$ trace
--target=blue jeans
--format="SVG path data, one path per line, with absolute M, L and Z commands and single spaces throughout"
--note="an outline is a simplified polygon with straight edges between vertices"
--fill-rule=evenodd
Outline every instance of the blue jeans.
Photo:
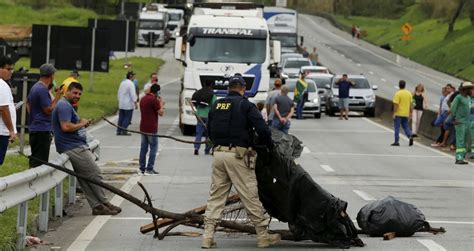
M 402 126 L 405 133 L 408 138 L 409 138 L 413 135 L 412 134 L 410 127 L 408 125 L 408 117 L 404 117 L 396 116 L 394 119 L 394 127 L 395 143 L 399 143 L 399 139 L 400 125 Z
M 282 124 L 279 119 L 275 117 L 272 121 L 272 127 L 273 127 L 281 131 L 287 135 L 291 124 L 290 120 L 289 122 L 288 120 L 286 124 Z
M 4 161 L 5 155 L 6 157 L 6 152 L 8 148 L 9 140 L 9 136 L 0 135 L 0 165 L 2 165 Z
M 119 109 L 118 126 L 127 129 L 131 122 L 133 113 L 133 109 L 129 110 L 127 110 Z M 117 128 L 116 134 L 118 135 L 127 133 L 126 131 L 121 129 Z
M 141 135 L 141 144 L 139 160 L 140 170 L 143 171 L 149 171 L 153 170 L 158 148 L 158 137 L 145 135 Z M 146 162 L 146 157 L 148 150 L 148 148 L 150 148 L 150 152 L 148 161 L 148 165 Z
M 296 107 L 296 115 L 297 119 L 302 119 L 303 117 L 303 110 L 304 104 L 305 102 L 303 97 L 301 97 L 299 102 L 298 103 Z
M 206 132 L 205 124 L 207 123 L 207 118 L 200 117 L 202 118 L 199 119 L 201 119 L 203 123 L 202 123 L 198 120 L 196 127 L 196 133 L 195 142 L 200 142 L 201 140 L 204 135 L 207 141 L 208 136 Z M 210 144 L 206 144 L 205 151 L 205 153 L 209 153 L 211 148 L 211 146 Z M 201 144 L 194 144 L 194 149 L 199 151 Z

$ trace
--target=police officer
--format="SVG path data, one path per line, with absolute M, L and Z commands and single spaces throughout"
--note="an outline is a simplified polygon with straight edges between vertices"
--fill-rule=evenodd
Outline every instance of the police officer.
M 255 129 L 260 139 L 270 148 L 274 148 L 269 129 L 255 105 L 249 102 L 244 96 L 246 83 L 240 74 L 236 74 L 229 81 L 229 92 L 227 96 L 215 102 L 209 114 L 208 123 L 208 130 L 211 141 L 215 144 L 213 164 L 212 181 L 204 222 L 205 226 L 201 248 L 210 248 L 215 247 L 214 234 L 216 226 L 220 219 L 226 200 L 233 184 L 236 189 L 251 221 L 255 225 L 258 247 L 267 247 L 278 242 L 282 237 L 278 234 L 268 234 L 267 229 L 269 222 L 264 216 L 262 205 L 258 197 L 257 184 L 255 172 L 256 152 L 251 148 Z

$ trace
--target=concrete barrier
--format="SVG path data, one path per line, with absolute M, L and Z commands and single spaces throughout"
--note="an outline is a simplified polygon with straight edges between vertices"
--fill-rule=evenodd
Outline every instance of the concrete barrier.
M 418 135 L 421 135 L 432 140 L 434 140 L 438 138 L 440 131 L 439 127 L 435 127 L 431 124 L 437 116 L 437 112 L 430 110 L 424 110 L 423 114 L 421 118 L 420 126 L 418 131 Z M 392 113 L 393 105 L 392 100 L 383 97 L 377 96 L 375 106 L 375 115 L 384 121 L 388 122 L 392 125 L 393 116 L 392 118 L 393 111 Z M 411 122 L 410 125 L 411 127 Z

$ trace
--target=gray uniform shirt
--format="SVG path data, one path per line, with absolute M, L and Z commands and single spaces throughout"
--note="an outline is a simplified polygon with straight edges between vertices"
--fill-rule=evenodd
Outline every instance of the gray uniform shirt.
M 276 96 L 275 103 L 277 106 L 277 108 L 282 118 L 288 115 L 291 109 L 294 105 L 294 103 L 288 96 L 284 95 L 281 95 L 277 97 Z M 276 116 L 275 119 L 278 119 Z

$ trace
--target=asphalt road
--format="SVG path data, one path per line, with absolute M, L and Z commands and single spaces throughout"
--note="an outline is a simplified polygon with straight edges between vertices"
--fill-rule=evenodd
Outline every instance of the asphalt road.
M 474 192 L 474 170 L 472 165 L 455 166 L 452 156 L 415 143 L 414 147 L 409 147 L 406 138 L 402 139 L 400 147 L 389 147 L 393 140 L 393 131 L 368 119 L 352 115 L 348 121 L 340 121 L 336 118 L 323 116 L 320 120 L 312 119 L 293 121 L 290 132 L 304 141 L 305 149 L 302 156 L 297 160 L 319 184 L 333 194 L 349 203 L 348 213 L 354 220 L 359 209 L 368 202 L 391 195 L 415 205 L 423 212 L 434 227 L 445 226 L 447 233 L 440 235 L 418 233 L 409 238 L 399 238 L 389 241 L 362 235 L 362 239 L 367 245 L 359 250 L 472 250 L 474 246 Z M 114 196 L 111 201 L 123 207 L 123 212 L 116 216 L 91 216 L 87 204 L 71 217 L 64 220 L 62 225 L 43 238 L 64 250 L 200 250 L 200 237 L 167 237 L 163 240 L 153 239 L 153 234 L 140 235 L 139 227 L 151 222 L 150 216 L 137 207 Z M 206 203 L 209 188 L 212 156 L 193 156 L 193 146 L 161 138 L 156 168 L 161 174 L 154 176 L 124 175 L 125 179 L 109 181 L 141 199 L 143 194 L 136 184 L 138 180 L 146 186 L 153 199 L 154 206 L 173 212 L 183 212 Z M 351 41 L 346 42 L 324 24 L 319 26 L 320 19 L 300 15 L 300 25 L 303 32 L 313 34 L 314 38 L 305 37 L 308 46 L 317 45 L 323 62 L 336 72 L 356 72 L 371 71 L 375 74 L 366 73 L 373 82 L 383 77 L 387 83 L 379 83 L 379 95 L 393 95 L 397 79 L 404 78 L 410 82 L 429 81 L 422 76 L 434 75 L 429 92 L 437 95 L 435 78 L 451 78 L 429 70 L 420 75 L 408 70 L 425 71 L 424 66 L 405 68 L 394 65 L 383 59 L 386 53 L 379 57 L 365 51 L 369 45 L 363 44 L 363 49 Z M 115 136 L 114 128 L 100 122 L 89 131 L 101 141 L 101 165 L 103 169 L 136 170 L 140 143 L 140 136 Z M 183 137 L 178 128 L 178 95 L 180 87 L 178 81 L 182 73 L 181 65 L 172 58 L 172 43 L 166 47 L 155 49 L 157 54 L 161 54 L 166 62 L 159 74 L 163 96 L 166 102 L 166 115 L 159 120 L 159 133 Z M 256 250 L 255 237 L 241 234 L 217 234 L 217 244 L 220 249 L 233 250 Z M 282 242 L 269 250 L 332 250 L 330 246 L 309 242 Z M 139 111 L 135 111 L 131 129 L 137 129 L 139 124 Z M 272 222 L 271 228 L 286 228 L 284 223 Z M 202 232 L 193 228 L 179 227 L 179 231 Z M 337 52 L 343 49 L 347 56 L 343 57 Z M 351 54 L 354 58 L 352 62 L 347 59 Z M 146 53 L 142 47 L 137 53 Z M 322 44 L 338 49 L 334 51 Z
M 429 108 L 435 110 L 439 109 L 439 98 L 441 94 L 441 88 L 448 83 L 458 86 L 461 80 L 418 64 L 403 57 L 399 57 L 395 54 L 368 43 L 361 40 L 352 39 L 351 35 L 341 31 L 333 26 L 326 20 L 319 17 L 301 14 L 299 20 L 299 33 L 304 36 L 304 44 L 311 53 L 313 47 L 317 47 L 320 61 L 335 73 L 340 74 L 344 73 L 353 74 L 364 74 L 372 85 L 377 85 L 379 89 L 376 94 L 383 97 L 391 99 L 398 88 L 398 81 L 402 79 L 407 81 L 407 90 L 413 91 L 416 84 L 420 83 L 424 84 L 429 104 Z M 411 43 L 416 43 L 416 41 L 411 41 Z

